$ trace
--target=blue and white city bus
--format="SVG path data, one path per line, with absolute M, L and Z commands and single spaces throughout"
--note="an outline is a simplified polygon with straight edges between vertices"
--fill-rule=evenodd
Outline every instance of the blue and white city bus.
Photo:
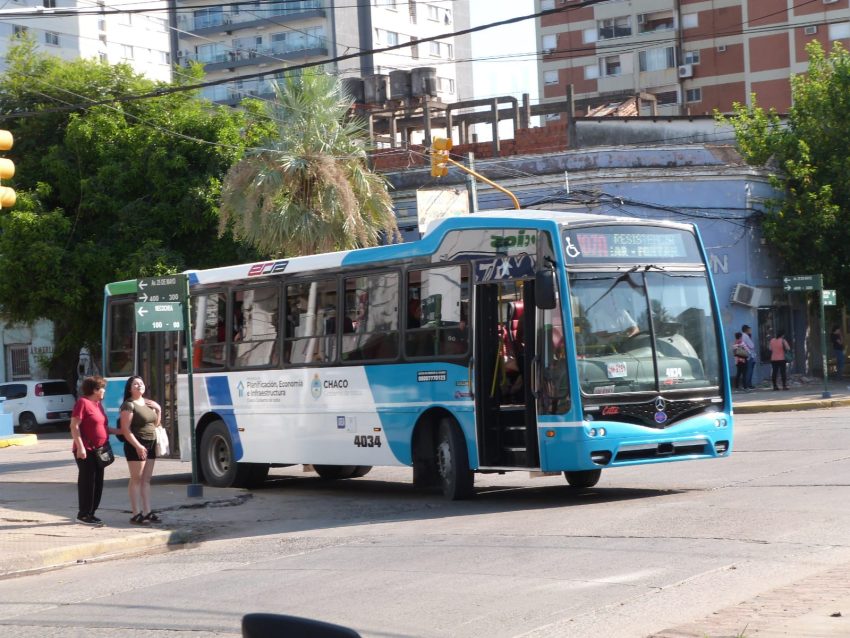
M 732 405 L 720 315 L 703 247 L 693 225 L 567 212 L 523 210 L 445 219 L 417 242 L 188 272 L 192 316 L 194 424 L 191 420 L 184 332 L 135 332 L 136 280 L 106 285 L 104 319 L 104 371 L 110 381 L 105 404 L 115 418 L 123 380 L 136 371 L 146 378 L 153 398 L 164 404 L 165 422 L 180 459 L 191 460 L 191 427 L 195 428 L 198 466 L 204 482 L 214 486 L 251 486 L 265 479 L 271 466 L 305 464 L 327 479 L 363 477 L 373 466 L 412 466 L 414 486 L 439 487 L 451 500 L 472 496 L 474 473 L 516 470 L 563 474 L 571 487 L 595 486 L 603 469 L 662 462 L 725 457 L 732 453 Z

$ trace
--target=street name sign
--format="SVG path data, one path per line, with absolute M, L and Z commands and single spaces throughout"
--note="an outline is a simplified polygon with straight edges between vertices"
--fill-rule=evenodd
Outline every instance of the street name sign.
M 141 302 L 135 302 L 135 309 L 136 332 L 180 331 L 184 329 L 184 320 L 183 305 L 179 303 Z
M 826 289 L 822 291 L 823 299 L 823 305 L 834 306 L 836 305 L 836 290 L 826 290 Z
M 179 274 L 159 277 L 147 278 L 138 279 L 137 301 L 145 303 L 150 302 L 174 302 L 181 303 L 185 301 L 187 288 L 186 283 L 186 275 Z
M 819 274 L 815 275 L 805 275 L 789 276 L 783 277 L 783 288 L 785 292 L 796 292 L 807 291 L 822 290 L 822 275 Z

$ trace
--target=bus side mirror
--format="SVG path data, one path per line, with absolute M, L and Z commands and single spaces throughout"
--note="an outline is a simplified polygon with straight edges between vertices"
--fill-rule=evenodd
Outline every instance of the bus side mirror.
M 543 310 L 550 310 L 556 308 L 557 305 L 555 279 L 555 275 L 554 270 L 547 268 L 536 271 L 535 278 L 535 298 L 536 306 Z

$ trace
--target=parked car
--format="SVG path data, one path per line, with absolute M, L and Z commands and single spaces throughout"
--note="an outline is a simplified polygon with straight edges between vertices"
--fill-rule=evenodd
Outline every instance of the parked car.
M 0 384 L 0 396 L 5 397 L 2 410 L 12 415 L 13 426 L 24 432 L 32 432 L 42 425 L 52 425 L 56 427 L 68 426 L 70 422 L 71 412 L 75 403 L 75 398 L 68 383 L 64 380 L 50 379 L 48 380 L 35 380 L 17 381 Z

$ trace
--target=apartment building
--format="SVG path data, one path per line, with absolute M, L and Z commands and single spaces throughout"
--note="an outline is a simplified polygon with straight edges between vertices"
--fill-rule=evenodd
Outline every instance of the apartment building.
M 40 50 L 67 60 L 82 58 L 97 59 L 110 63 L 127 62 L 138 72 L 154 80 L 170 81 L 172 64 L 170 32 L 168 21 L 167 2 L 154 0 L 7 0 L 0 11 L 0 73 L 5 69 L 5 54 L 17 35 L 29 34 L 38 45 Z
M 468 0 L 357 0 L 258 0 L 214 6 L 207 0 L 177 0 L 175 47 L 178 65 L 187 65 L 192 61 L 202 62 L 208 80 L 233 80 L 204 89 L 205 97 L 217 102 L 234 103 L 247 96 L 267 96 L 272 93 L 270 85 L 288 66 L 331 60 L 323 65 L 326 71 L 339 74 L 341 78 L 358 78 L 421 67 L 433 67 L 436 71 L 437 100 L 452 102 L 471 97 L 470 36 L 454 37 L 451 33 L 469 26 Z M 372 51 L 406 43 L 411 45 L 385 52 Z M 437 40 L 418 43 L 420 39 L 445 35 Z
M 750 95 L 755 92 L 759 105 L 785 112 L 791 104 L 789 75 L 807 71 L 806 43 L 817 39 L 827 51 L 835 40 L 850 45 L 850 0 L 611 0 L 586 6 L 581 0 L 535 0 L 537 11 L 559 10 L 536 20 L 540 56 L 538 84 L 542 102 L 562 101 L 572 85 L 577 113 L 585 113 L 594 108 L 640 95 L 641 114 L 711 114 L 715 108 L 728 113 L 734 102 L 750 103 Z

